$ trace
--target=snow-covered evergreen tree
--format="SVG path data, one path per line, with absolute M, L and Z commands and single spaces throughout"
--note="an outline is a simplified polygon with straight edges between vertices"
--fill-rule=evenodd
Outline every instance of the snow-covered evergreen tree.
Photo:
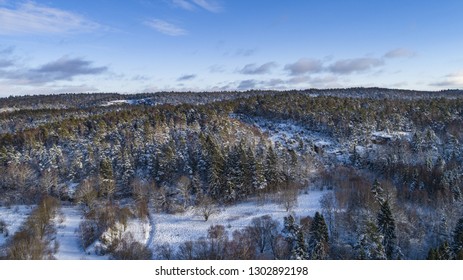
M 300 230 L 298 230 L 296 234 L 296 239 L 293 245 L 293 248 L 291 252 L 291 259 L 296 260 L 305 260 L 309 259 L 309 255 L 307 245 L 305 240 L 304 233 Z
M 460 218 L 457 223 L 453 233 L 453 243 L 452 245 L 454 254 L 456 259 L 461 260 L 463 259 L 463 218 Z
M 318 212 L 316 212 L 312 221 L 310 228 L 310 234 L 308 244 L 308 248 L 309 254 L 311 259 L 317 260 L 326 259 L 328 256 L 328 243 L 329 239 L 328 234 L 328 229 L 324 219 L 323 215 Z
M 383 235 L 383 244 L 385 251 L 387 259 L 396 259 L 400 257 L 398 254 L 396 231 L 395 221 L 393 217 L 391 209 L 389 205 L 389 201 L 387 200 L 381 204 L 379 212 L 377 216 L 377 220 L 379 232 Z
M 265 166 L 265 178 L 267 182 L 268 187 L 273 191 L 278 189 L 278 186 L 281 181 L 280 180 L 280 176 L 278 168 L 278 163 L 277 156 L 272 147 L 271 145 L 268 149 L 267 154 Z
M 357 258 L 364 260 L 382 260 L 386 259 L 386 254 L 382 242 L 383 242 L 383 238 L 379 231 L 377 227 L 373 222 L 367 221 L 364 228 L 363 233 L 360 234 L 358 243 L 355 247 L 357 254 Z
M 207 144 L 207 151 L 208 155 L 207 162 L 207 174 L 208 190 L 208 194 L 215 199 L 222 199 L 223 191 L 223 181 L 225 178 L 223 177 L 224 165 L 224 157 L 221 151 L 218 146 L 212 139 L 209 135 L 206 140 Z
M 107 158 L 103 158 L 100 162 L 100 166 L 99 170 L 100 178 L 99 189 L 100 187 L 100 195 L 104 195 L 108 197 L 106 198 L 111 198 L 115 191 L 115 185 L 114 174 L 112 165 L 111 161 Z
M 385 202 L 385 198 L 384 191 L 381 185 L 377 179 L 375 179 L 374 183 L 373 183 L 371 191 L 373 194 L 375 198 L 375 199 L 380 205 L 384 203 Z

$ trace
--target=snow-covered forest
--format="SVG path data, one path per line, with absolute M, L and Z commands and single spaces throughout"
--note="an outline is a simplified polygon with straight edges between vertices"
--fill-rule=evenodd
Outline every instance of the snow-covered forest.
M 424 92 L 375 88 L 350 88 L 327 90 L 220 92 L 180 92 L 127 95 L 111 93 L 9 97 L 0 100 L 0 259 L 463 259 L 463 145 L 463 91 Z

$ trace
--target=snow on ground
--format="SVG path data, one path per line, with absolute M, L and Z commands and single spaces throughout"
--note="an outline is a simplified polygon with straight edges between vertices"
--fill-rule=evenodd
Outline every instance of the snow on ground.
M 101 105 L 102 106 L 109 106 L 116 105 L 125 104 L 129 104 L 128 100 L 111 100 L 113 101 L 109 101 Z
M 77 190 L 77 188 L 79 185 L 79 183 L 70 182 L 69 184 L 68 182 L 68 194 L 70 197 L 74 197 L 75 194 Z
M 108 256 L 101 256 L 97 255 L 92 252 L 86 253 L 81 246 L 79 237 L 78 232 L 79 224 L 83 221 L 81 211 L 78 206 L 63 206 L 60 211 L 61 211 L 62 215 L 58 215 L 56 219 L 56 224 L 57 228 L 56 239 L 59 244 L 59 249 L 55 256 L 56 259 L 71 260 L 90 259 L 88 260 L 108 259 Z
M 324 161 L 323 162 L 327 165 L 333 164 L 333 160 L 344 163 L 349 162 L 349 145 L 345 144 L 343 145 L 338 142 L 327 134 L 310 130 L 292 121 L 283 120 L 279 121 L 269 120 L 260 117 L 242 119 L 243 117 L 239 115 L 231 115 L 231 117 L 241 119 L 252 124 L 264 133 L 268 134 L 270 140 L 274 143 L 275 147 L 280 147 L 289 148 L 297 150 L 299 148 L 301 141 L 307 147 L 317 148 L 317 154 L 313 154 Z
M 284 217 L 290 214 L 281 206 L 274 202 L 267 202 L 261 206 L 254 199 L 234 205 L 220 208 L 220 212 L 211 216 L 207 222 L 193 209 L 180 214 L 151 213 L 149 220 L 132 219 L 128 221 L 127 226 L 122 232 L 122 236 L 131 233 L 133 240 L 147 245 L 152 249 L 157 245 L 168 243 L 175 248 L 182 243 L 189 240 L 194 240 L 207 235 L 208 228 L 212 225 L 224 225 L 230 236 L 234 230 L 242 229 L 249 225 L 253 218 L 269 215 L 274 219 L 282 223 Z M 61 206 L 60 214 L 55 217 L 56 233 L 56 241 L 60 244 L 55 258 L 61 260 L 80 260 L 84 259 L 95 260 L 109 259 L 108 255 L 102 256 L 95 253 L 95 246 L 99 246 L 99 240 L 85 250 L 81 247 L 80 238 L 78 234 L 79 224 L 83 221 L 80 206 Z M 298 204 L 291 210 L 299 217 L 312 215 L 320 209 L 320 198 L 329 191 L 315 191 L 302 192 L 298 197 Z M 0 206 L 0 218 L 6 222 L 11 236 L 18 230 L 30 213 L 33 207 L 29 206 L 15 206 L 10 208 Z M 2 234 L 0 238 L 0 246 L 6 241 Z
M 122 99 L 120 100 L 115 100 L 109 101 L 101 105 L 101 106 L 105 107 L 108 106 L 126 104 L 134 105 L 148 103 L 150 102 L 146 100 L 148 99 Z
M 8 238 L 9 237 L 13 236 L 15 232 L 17 232 L 30 214 L 32 210 L 35 206 L 17 205 L 10 207 L 0 207 L 0 219 L 6 223 L 6 228 L 8 232 L 8 236 L 5 236 L 5 234 L 0 234 L 0 246 L 4 245 Z
M 0 108 L 0 113 L 8 112 L 12 112 L 18 110 L 17 108 L 13 108 L 8 107 L 4 108 Z
M 233 231 L 242 229 L 249 225 L 253 218 L 269 215 L 274 219 L 282 223 L 284 217 L 289 215 L 283 207 L 273 202 L 269 202 L 262 205 L 257 204 L 256 201 L 247 201 L 221 209 L 220 213 L 213 215 L 206 221 L 192 209 L 180 214 L 172 214 L 156 213 L 151 215 L 155 225 L 153 241 L 148 245 L 152 248 L 157 245 L 168 243 L 175 248 L 185 241 L 198 239 L 207 235 L 207 231 L 210 226 L 220 224 L 224 226 L 230 235 Z M 315 212 L 320 210 L 320 198 L 330 191 L 308 191 L 308 193 L 303 193 L 298 196 L 298 205 L 292 209 L 296 216 L 301 217 L 310 215 L 313 216 Z
M 401 131 L 394 131 L 390 132 L 382 131 L 373 131 L 370 135 L 374 138 L 381 138 L 394 140 L 399 139 L 405 139 L 411 142 L 412 134 L 411 132 Z
M 148 220 L 133 219 L 128 222 L 127 228 L 125 232 L 131 233 L 134 240 L 138 242 L 146 245 L 149 239 L 151 230 L 151 226 Z
M 108 230 L 102 234 L 102 238 L 110 242 L 114 235 L 121 238 L 128 238 L 130 234 L 131 240 L 138 242 L 142 244 L 146 244 L 150 238 L 151 228 L 149 220 L 132 219 L 128 221 L 126 226 L 122 225 L 121 223 L 117 223 L 114 228 Z M 99 244 L 97 243 L 96 245 L 101 245 L 101 243 Z
M 99 241 L 96 242 L 88 247 L 86 251 L 82 248 L 78 230 L 80 224 L 83 220 L 81 211 L 79 206 L 63 206 L 61 209 L 61 215 L 58 215 L 55 220 L 57 228 L 56 240 L 58 241 L 59 245 L 58 251 L 55 255 L 55 259 L 70 260 L 78 260 L 82 259 L 95 260 L 106 260 L 110 257 L 107 255 L 101 256 L 95 252 L 95 246 L 101 245 Z M 151 229 L 149 221 L 142 221 L 138 219 L 129 220 L 125 229 L 122 229 L 122 224 L 120 227 L 123 236 L 130 233 L 135 241 L 145 244 L 147 243 Z M 109 233 L 105 231 L 104 235 L 108 235 Z

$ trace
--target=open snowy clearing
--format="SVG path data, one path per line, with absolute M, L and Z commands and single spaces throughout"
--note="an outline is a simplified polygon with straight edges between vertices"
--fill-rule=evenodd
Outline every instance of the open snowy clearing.
M 108 259 L 108 256 L 100 256 L 93 253 L 87 253 L 82 249 L 80 239 L 78 233 L 79 224 L 83 221 L 81 217 L 81 212 L 78 206 L 65 206 L 60 209 L 61 214 L 55 220 L 57 229 L 56 238 L 59 244 L 59 248 L 57 253 L 55 255 L 55 259 L 72 260 L 88 259 L 92 260 L 103 259 Z
M 220 209 L 220 212 L 211 216 L 207 222 L 192 209 L 180 214 L 153 214 L 152 218 L 155 224 L 154 237 L 151 244 L 148 244 L 151 249 L 155 246 L 167 243 L 176 248 L 185 241 L 198 239 L 207 235 L 208 228 L 212 225 L 224 225 L 230 236 L 233 231 L 242 229 L 249 225 L 253 218 L 269 215 L 274 219 L 282 223 L 284 217 L 291 213 L 285 211 L 284 207 L 273 202 L 266 203 L 262 205 L 257 204 L 256 201 L 250 201 Z M 303 193 L 298 196 L 298 204 L 292 210 L 297 217 L 313 216 L 316 211 L 320 211 L 320 201 L 321 197 L 330 191 L 308 191 L 308 193 Z
M 185 241 L 194 240 L 207 235 L 208 228 L 212 225 L 224 225 L 231 237 L 232 231 L 242 229 L 249 225 L 252 219 L 265 215 L 269 215 L 274 219 L 282 223 L 284 217 L 290 214 L 283 207 L 275 202 L 268 202 L 260 205 L 254 198 L 249 201 L 230 206 L 218 208 L 218 212 L 211 216 L 207 222 L 193 207 L 183 213 L 178 214 L 152 213 L 149 221 L 137 219 L 129 220 L 126 228 L 121 231 L 123 236 L 130 233 L 134 240 L 146 245 L 152 250 L 158 245 L 167 243 L 176 248 Z M 62 206 L 54 221 L 56 228 L 56 241 L 60 244 L 54 258 L 65 260 L 80 260 L 84 259 L 95 260 L 102 260 L 109 259 L 108 255 L 101 256 L 96 253 L 95 247 L 101 244 L 99 240 L 84 250 L 81 245 L 81 241 L 78 233 L 79 225 L 83 220 L 80 206 Z M 320 199 L 330 191 L 310 190 L 299 195 L 297 204 L 292 210 L 297 217 L 313 216 L 316 211 L 320 211 Z M 6 224 L 10 237 L 17 231 L 25 221 L 35 206 L 0 207 L 0 217 Z M 6 242 L 7 237 L 2 234 L 0 238 L 0 246 Z
M 56 239 L 60 245 L 58 251 L 55 255 L 55 259 L 70 260 L 79 260 L 83 259 L 94 260 L 106 260 L 110 257 L 106 255 L 101 256 L 95 252 L 95 246 L 101 245 L 98 240 L 84 251 L 81 245 L 81 241 L 78 233 L 79 225 L 83 221 L 82 214 L 79 206 L 63 206 L 60 211 L 62 213 L 56 217 L 55 222 L 57 228 Z M 129 234 L 131 234 L 133 240 L 145 244 L 147 243 L 151 229 L 149 221 L 141 221 L 138 219 L 132 219 L 127 223 L 127 227 L 123 230 L 121 225 L 117 227 L 120 229 L 122 236 Z M 109 232 L 105 232 L 103 235 L 109 236 Z
M 35 206 L 17 205 L 10 207 L 0 207 L 0 220 L 5 222 L 8 234 L 0 234 L 0 246 L 4 245 L 8 238 L 14 235 L 20 228 L 32 211 Z

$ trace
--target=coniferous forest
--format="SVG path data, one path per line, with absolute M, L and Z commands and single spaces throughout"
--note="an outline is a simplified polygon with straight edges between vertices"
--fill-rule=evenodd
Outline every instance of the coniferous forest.
M 65 259 L 64 249 L 75 243 L 79 258 L 134 259 L 425 259 L 451 260 L 463 258 L 463 91 L 454 90 L 433 92 L 372 88 L 287 91 L 203 92 L 167 92 L 126 95 L 110 93 L 21 96 L 0 99 L 0 259 Z M 76 233 L 66 237 L 62 232 L 73 227 Z M 193 235 L 189 227 L 204 227 Z

